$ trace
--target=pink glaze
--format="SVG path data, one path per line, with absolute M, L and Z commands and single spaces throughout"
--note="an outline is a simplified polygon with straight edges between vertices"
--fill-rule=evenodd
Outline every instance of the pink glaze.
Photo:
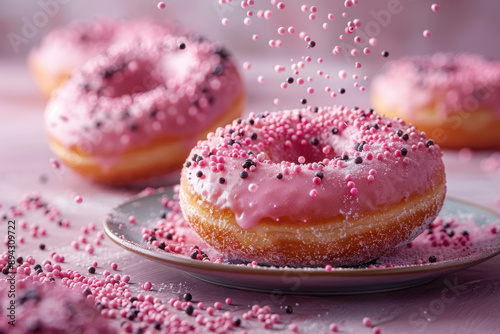
M 444 116 L 451 112 L 461 110 L 471 111 L 484 107 L 493 109 L 500 118 L 500 63 L 487 60 L 478 55 L 463 54 L 445 54 L 439 53 L 431 56 L 420 56 L 406 57 L 389 64 L 385 72 L 374 80 L 373 84 L 375 96 L 382 96 L 385 104 L 388 108 L 400 110 L 404 115 L 413 115 L 421 109 L 429 106 Z
M 429 191 L 440 184 L 443 167 L 441 150 L 422 133 L 400 120 L 392 119 L 362 110 L 351 110 L 342 106 L 319 108 L 316 113 L 309 108 L 305 110 L 290 110 L 274 113 L 252 114 L 240 124 L 236 121 L 210 134 L 193 149 L 183 170 L 183 178 L 187 180 L 190 190 L 220 209 L 230 209 L 234 212 L 237 223 L 245 229 L 255 225 L 262 219 L 269 217 L 277 221 L 282 217 L 291 217 L 306 222 L 313 217 L 333 217 L 339 215 L 354 219 L 360 214 L 398 203 L 412 196 Z M 366 142 L 362 149 L 356 150 L 356 143 Z M 299 156 L 305 158 L 305 164 L 298 163 Z M 344 155 L 349 156 L 347 161 L 341 160 Z M 320 177 L 322 182 L 317 182 L 316 177 Z
M 143 20 L 129 21 L 125 20 L 106 18 L 105 17 L 86 21 L 78 21 L 68 26 L 55 29 L 45 36 L 39 46 L 31 51 L 29 58 L 31 62 L 36 61 L 36 63 L 49 73 L 55 76 L 65 76 L 71 73 L 75 69 L 79 67 L 89 59 L 105 51 L 108 47 L 114 43 L 128 40 L 132 40 L 146 36 L 159 36 L 174 32 L 177 28 L 173 24 L 154 22 Z
M 238 74 L 225 49 L 210 41 L 190 33 L 189 35 L 169 35 L 114 44 L 104 53 L 89 60 L 53 95 L 47 106 L 45 119 L 47 132 L 67 148 L 75 146 L 90 154 L 104 166 L 110 167 L 119 161 L 121 153 L 131 148 L 146 145 L 156 138 L 170 138 L 174 140 L 182 140 L 186 147 L 192 147 L 201 132 L 230 108 L 242 91 L 242 85 Z

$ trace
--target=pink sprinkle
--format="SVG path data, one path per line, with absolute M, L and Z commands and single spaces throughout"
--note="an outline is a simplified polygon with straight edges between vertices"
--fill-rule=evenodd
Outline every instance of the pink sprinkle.
M 159 10 L 160 9 L 161 10 L 166 8 L 166 4 L 163 2 L 159 2 L 157 6 Z
M 315 198 L 317 195 L 317 191 L 316 189 L 312 189 L 309 193 L 309 195 L 311 198 Z
M 369 39 L 369 43 L 371 46 L 375 46 L 377 43 L 377 42 L 376 38 L 371 38 Z
M 248 70 L 251 68 L 251 64 L 248 62 L 244 62 L 243 65 L 243 69 Z
M 432 4 L 431 6 L 431 10 L 434 12 L 437 12 L 439 8 L 440 7 L 436 4 Z
M 125 275 L 122 277 L 122 281 L 125 283 L 128 283 L 130 281 L 130 277 L 129 275 Z
M 231 305 L 232 303 L 232 299 L 230 298 L 226 298 L 225 302 L 227 305 Z
M 258 83 L 262 84 L 263 82 L 264 84 L 264 78 L 261 74 L 260 77 L 259 75 L 257 79 Z
M 292 26 L 291 25 L 288 29 L 288 33 L 290 34 L 294 34 L 295 32 L 295 28 Z
M 277 7 L 279 10 L 283 10 L 285 8 L 285 4 L 283 2 L 279 2 L 277 5 Z
M 423 32 L 423 36 L 427 38 L 430 37 L 430 31 L 428 30 L 424 30 Z
M 471 160 L 473 155 L 473 151 L 471 149 L 467 148 L 463 148 L 458 151 L 458 155 L 459 159 L 463 162 L 467 162 Z
M 53 167 L 53 168 L 58 169 L 60 168 L 60 164 L 58 160 L 54 158 L 51 158 L 49 161 Z
M 272 11 L 270 10 L 266 10 L 264 13 L 264 18 L 268 20 L 272 17 Z
M 309 94 L 313 94 L 314 92 L 314 88 L 310 87 L 307 88 L 307 93 Z
M 255 34 L 252 36 L 252 40 L 257 41 L 259 37 L 257 36 L 259 35 Z
M 286 29 L 283 27 L 279 27 L 277 31 L 279 35 L 284 35 L 286 33 Z
M 79 204 L 83 202 L 83 200 L 81 196 L 76 196 L 74 199 L 75 203 Z
M 338 332 L 338 325 L 335 323 L 331 323 L 329 327 L 330 332 Z
M 152 286 L 152 283 L 148 281 L 146 282 L 142 285 L 142 289 L 146 291 L 147 291 L 151 290 Z
M 116 263 L 111 263 L 111 267 L 113 270 L 117 270 L 118 266 Z
M 372 326 L 372 322 L 371 318 L 367 317 L 364 317 L 362 320 L 363 325 L 366 327 L 370 327 Z
M 129 216 L 129 217 L 128 219 L 131 224 L 135 224 L 136 222 L 136 217 L 134 216 Z
M 381 330 L 380 327 L 373 327 L 372 329 L 372 333 L 375 334 L 381 334 Z
M 214 304 L 214 308 L 218 310 L 220 310 L 222 308 L 222 304 L 219 302 L 215 302 Z
M 331 20 L 335 19 L 334 18 L 334 14 L 333 13 L 329 13 L 328 15 L 328 19 Z
M 351 188 L 350 192 L 352 195 L 356 195 L 358 192 L 357 188 Z
M 325 269 L 327 272 L 331 272 L 332 270 L 332 266 L 331 265 L 327 265 L 326 264 Z
M 299 331 L 298 326 L 297 324 L 293 323 L 291 323 L 288 327 L 288 329 L 292 332 L 297 333 Z
M 226 18 L 223 18 L 221 21 L 221 23 L 225 26 L 227 26 L 229 22 L 230 21 Z

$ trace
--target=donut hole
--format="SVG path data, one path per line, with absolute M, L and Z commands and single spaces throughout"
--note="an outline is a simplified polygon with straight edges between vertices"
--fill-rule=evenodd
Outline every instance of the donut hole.
M 304 164 L 315 163 L 321 162 L 325 159 L 330 159 L 336 156 L 336 149 L 332 148 L 332 144 L 328 138 L 322 138 L 313 136 L 313 137 L 303 140 L 299 140 L 293 141 L 289 139 L 277 140 L 266 149 L 271 161 L 275 163 L 288 162 Z
M 105 85 L 104 89 L 102 91 L 104 95 L 115 98 L 127 95 L 134 95 L 146 92 L 154 89 L 162 84 L 162 79 L 155 69 L 156 65 L 150 59 L 135 59 L 128 62 L 109 67 L 103 70 L 102 74 Z

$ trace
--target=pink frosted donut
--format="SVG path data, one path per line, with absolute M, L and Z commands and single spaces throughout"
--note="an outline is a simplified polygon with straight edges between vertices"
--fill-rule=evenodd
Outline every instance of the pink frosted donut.
M 0 324 L 0 333 L 14 333 L 67 334 L 81 333 L 86 334 L 96 333 L 105 334 L 115 334 L 119 333 L 118 327 L 112 322 L 103 317 L 90 300 L 86 299 L 83 293 L 61 286 L 56 283 L 41 283 L 28 280 L 20 280 L 20 276 L 15 278 L 15 288 L 11 285 L 12 281 L 0 280 L 0 304 L 2 311 L 2 320 Z M 15 327 L 8 323 L 14 319 Z M 11 301 L 16 301 L 13 310 Z M 12 318 L 8 317 L 12 314 Z
M 103 52 L 114 43 L 124 41 L 130 41 L 140 37 L 151 36 L 160 36 L 177 31 L 177 27 L 169 23 L 159 23 L 146 20 L 138 20 L 132 21 L 107 18 L 99 18 L 94 20 L 74 22 L 68 26 L 55 29 L 45 36 L 40 45 L 31 51 L 28 58 L 28 63 L 40 89 L 47 97 L 69 77 L 72 71 L 78 68 L 90 58 Z
M 489 148 L 500 147 L 500 77 L 500 62 L 486 60 L 482 56 L 469 54 L 446 54 L 438 53 L 433 55 L 404 57 L 389 64 L 384 72 L 373 81 L 372 97 L 374 108 L 378 111 L 389 116 L 402 118 L 434 138 L 441 147 L 452 148 Z
M 335 106 L 258 114 L 252 113 L 244 120 L 240 119 L 208 135 L 207 140 L 198 142 L 184 166 L 181 177 L 180 200 L 183 212 L 195 231 L 209 244 L 230 258 L 276 265 L 310 266 L 321 265 L 351 265 L 367 262 L 406 244 L 420 234 L 437 215 L 442 205 L 446 190 L 444 168 L 439 147 L 414 127 L 406 124 L 401 120 L 388 118 L 371 111 Z
M 244 89 L 235 65 L 226 50 L 212 41 L 192 34 L 188 35 L 169 35 L 155 39 L 150 38 L 114 44 L 104 53 L 93 58 L 86 63 L 58 90 L 53 94 L 46 108 L 45 121 L 51 148 L 62 161 L 82 175 L 97 181 L 111 183 L 124 183 L 159 175 L 182 168 L 182 164 L 196 140 L 221 124 L 225 124 L 241 114 L 244 103 Z

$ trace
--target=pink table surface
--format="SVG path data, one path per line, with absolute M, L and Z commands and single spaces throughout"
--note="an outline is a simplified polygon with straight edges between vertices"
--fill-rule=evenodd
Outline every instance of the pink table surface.
M 64 267 L 85 272 L 92 261 L 98 261 L 97 274 L 110 267 L 110 262 L 119 263 L 118 273 L 132 275 L 130 289 L 137 294 L 143 281 L 153 282 L 153 294 L 165 300 L 190 291 L 196 300 L 204 301 L 207 305 L 231 297 L 235 305 L 224 307 L 241 314 L 253 303 L 270 305 L 274 311 L 281 314 L 282 324 L 276 327 L 275 332 L 288 332 L 287 325 L 293 322 L 298 324 L 300 332 L 307 333 L 327 332 L 330 322 L 336 322 L 343 333 L 372 333 L 360 323 L 363 317 L 370 316 L 383 333 L 496 333 L 500 332 L 500 257 L 496 257 L 474 267 L 418 287 L 393 292 L 376 294 L 320 297 L 287 295 L 277 298 L 265 293 L 255 293 L 221 287 L 200 281 L 181 271 L 157 264 L 130 253 L 106 239 L 93 255 L 71 249 L 70 242 L 80 236 L 80 228 L 92 221 L 102 230 L 102 221 L 111 208 L 135 194 L 137 190 L 114 188 L 93 184 L 75 175 L 66 168 L 55 170 L 48 161 L 52 156 L 45 138 L 42 114 L 45 102 L 35 88 L 24 64 L 4 61 L 0 63 L 0 185 L 1 211 L 17 203 L 23 195 L 35 191 L 62 211 L 63 216 L 71 220 L 71 229 L 59 228 L 43 219 L 30 221 L 48 229 L 47 236 L 33 239 L 26 230 L 18 229 L 17 238 L 24 236 L 24 244 L 19 244 L 18 255 L 34 255 L 39 261 L 49 257 L 48 251 L 43 252 L 38 249 L 40 241 L 66 257 Z M 499 211 L 500 187 L 500 168 L 492 164 L 491 171 L 484 171 L 485 160 L 491 157 L 493 152 L 474 152 L 472 159 L 466 163 L 460 160 L 456 151 L 446 151 L 444 155 L 448 181 L 448 194 Z M 249 109 L 261 108 L 265 92 L 253 87 L 249 93 Z M 257 321 L 246 322 L 245 329 L 251 333 L 262 332 L 262 327 Z M 293 305 L 294 314 L 284 314 L 284 305 Z M 74 195 L 82 195 L 83 203 L 75 204 Z M 6 233 L 6 227 L 2 224 L 4 230 L 0 231 L 1 239 Z M 45 183 L 39 182 L 42 175 L 48 179 Z M 195 321 L 179 311 L 179 316 Z

